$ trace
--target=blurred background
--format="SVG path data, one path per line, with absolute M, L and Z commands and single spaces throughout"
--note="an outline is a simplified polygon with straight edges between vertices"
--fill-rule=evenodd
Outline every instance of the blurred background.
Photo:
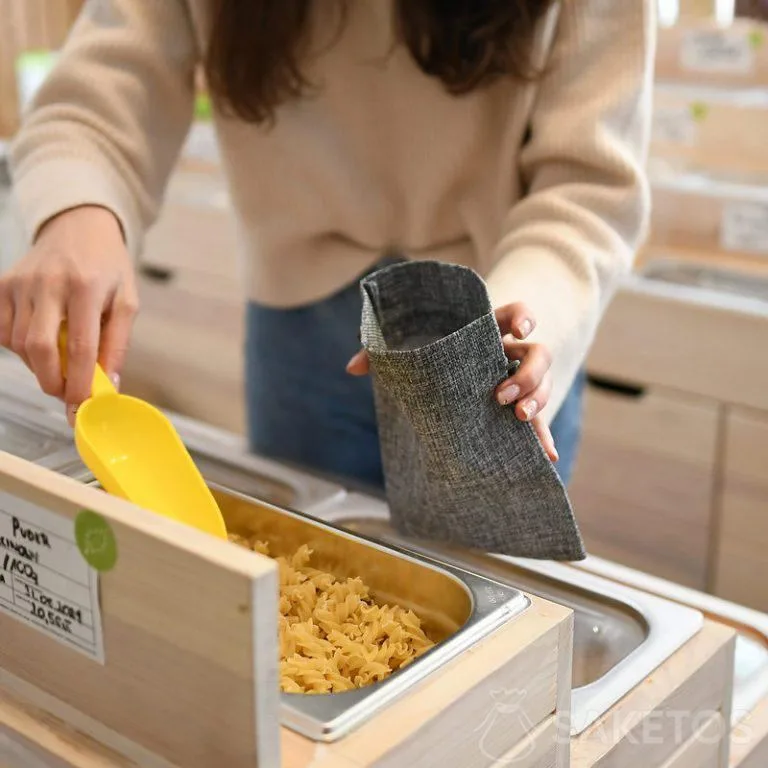
M 583 446 L 571 492 L 590 552 L 768 612 L 768 184 L 768 24 L 768 1 L 683 0 L 659 3 L 659 35 L 652 148 L 649 169 L 655 198 L 651 232 L 630 276 L 609 308 L 588 363 L 589 386 Z M 205 92 L 201 86 L 196 117 L 169 188 L 162 218 L 151 233 L 141 264 L 140 284 L 142 307 L 123 388 L 158 405 L 239 433 L 243 432 L 241 294 L 233 229 Z M 0 268 L 7 269 L 24 248 L 14 217 L 4 150 L 32 93 L 46 73 L 77 14 L 82 0 L 0 0 Z

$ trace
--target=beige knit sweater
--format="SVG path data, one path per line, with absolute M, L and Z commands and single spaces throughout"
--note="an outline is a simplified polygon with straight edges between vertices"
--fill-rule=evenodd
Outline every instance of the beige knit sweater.
M 551 347 L 555 385 L 548 415 L 554 415 L 586 353 L 602 311 L 620 276 L 628 269 L 647 223 L 649 197 L 643 170 L 648 139 L 655 33 L 654 0 L 560 0 L 549 14 L 536 41 L 536 61 L 546 65 L 545 75 L 531 86 L 505 81 L 463 97 L 449 97 L 439 82 L 420 73 L 403 46 L 393 51 L 393 0 L 352 0 L 347 27 L 335 46 L 308 63 L 307 74 L 321 88 L 318 94 L 280 107 L 275 129 L 261 128 L 216 116 L 216 126 L 239 226 L 250 297 L 273 306 L 295 306 L 327 296 L 372 264 L 388 248 L 397 247 L 414 258 L 458 262 L 477 269 L 487 280 L 495 304 L 526 301 L 539 323 L 533 338 Z M 108 207 L 121 219 L 131 251 L 140 251 L 143 234 L 157 216 L 165 185 L 190 124 L 194 100 L 193 76 L 210 25 L 209 0 L 91 0 L 69 39 L 54 73 L 41 89 L 12 150 L 12 165 L 21 211 L 30 237 L 52 214 L 87 202 Z M 322 14 L 317 14 L 317 38 L 321 47 L 325 39 Z M 527 127 L 533 136 L 523 147 Z

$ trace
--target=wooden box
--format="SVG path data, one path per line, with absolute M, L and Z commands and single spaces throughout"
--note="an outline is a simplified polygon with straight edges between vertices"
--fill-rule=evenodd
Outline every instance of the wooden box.
M 704 251 L 711 253 L 719 251 L 740 255 L 768 257 L 768 195 L 764 183 L 740 183 L 711 176 L 667 172 L 662 170 L 652 169 L 651 176 L 653 195 L 653 207 L 649 245 L 656 249 L 677 248 Z
M 726 768 L 729 764 L 729 739 L 735 634 L 732 629 L 713 622 L 706 622 L 702 631 L 663 664 L 642 684 L 634 689 L 620 702 L 590 728 L 571 742 L 571 768 Z
M 700 589 L 706 589 L 710 541 L 713 529 L 713 485 L 717 452 L 718 410 L 707 401 L 684 397 L 662 389 L 644 389 L 593 381 L 587 393 L 582 444 L 570 490 L 576 514 L 589 552 Z
M 551 765 L 567 767 L 572 643 L 572 615 L 569 610 L 531 596 L 528 609 L 434 671 L 361 726 L 332 744 L 318 744 L 280 726 L 277 675 L 277 581 L 274 561 L 200 533 L 22 461 L 0 453 L 0 498 L 26 531 L 21 537 L 42 548 L 40 535 L 56 536 L 62 571 L 77 572 L 84 585 L 82 610 L 90 628 L 80 650 L 56 638 L 58 605 L 43 604 L 43 617 L 53 624 L 30 626 L 30 619 L 0 611 L 0 751 L 6 739 L 50 766 L 124 766 L 196 768 L 252 766 L 298 768 L 361 768 L 365 766 L 489 766 L 550 718 L 558 725 L 548 733 L 554 749 Z M 19 549 L 7 550 L 24 568 L 26 562 Z M 98 637 L 103 638 L 103 655 L 98 655 Z M 523 759 L 522 768 L 541 764 Z M 33 610 L 42 598 L 31 597 Z M 505 706 L 514 693 L 515 707 Z
M 750 19 L 737 19 L 728 26 L 720 25 L 712 19 L 698 19 L 680 23 L 673 26 L 659 29 L 656 60 L 656 78 L 658 82 L 672 82 L 698 85 L 704 82 L 712 86 L 744 88 L 768 86 L 768 29 L 765 24 Z
M 724 462 L 721 478 L 719 533 L 716 550 L 715 593 L 722 597 L 768 613 L 768 413 L 733 408 L 728 410 L 724 448 Z
M 765 144 L 765 137 L 768 133 L 768 94 L 764 91 L 742 91 L 709 89 L 680 86 L 657 85 L 654 94 L 654 108 L 651 150 L 652 155 L 694 170 L 708 170 L 747 174 L 765 174 L 768 170 L 768 151 Z

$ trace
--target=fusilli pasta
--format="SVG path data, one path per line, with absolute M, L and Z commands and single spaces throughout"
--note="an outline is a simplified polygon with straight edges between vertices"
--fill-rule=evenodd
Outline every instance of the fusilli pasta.
M 332 574 L 309 566 L 312 550 L 304 544 L 290 557 L 277 557 L 280 585 L 279 609 L 280 681 L 282 690 L 291 693 L 335 693 L 354 689 L 382 680 L 435 645 L 423 630 L 419 617 L 411 610 L 397 606 L 377 604 L 360 578 L 337 578 Z M 265 555 L 270 555 L 267 543 L 230 533 L 230 541 Z

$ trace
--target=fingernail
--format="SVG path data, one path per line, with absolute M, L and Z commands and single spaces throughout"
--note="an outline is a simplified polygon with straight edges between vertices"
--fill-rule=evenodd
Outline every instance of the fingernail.
M 346 369 L 348 371 L 361 361 L 366 351 L 361 350 L 352 357 L 347 364 Z
M 552 449 L 552 461 L 555 463 L 559 461 L 559 454 L 555 446 L 553 444 Z
M 518 385 L 514 384 L 509 384 L 502 388 L 497 395 L 498 401 L 502 406 L 505 406 L 511 404 L 516 400 L 520 393 L 520 389 Z
M 68 422 L 71 427 L 74 427 L 75 423 L 75 418 L 77 411 L 77 406 L 73 405 L 66 405 L 66 413 Z
M 521 322 L 520 327 L 520 331 L 523 338 L 526 338 L 532 332 L 533 328 L 531 321 L 526 319 Z
M 538 409 L 538 403 L 532 399 L 528 400 L 521 404 L 521 409 L 523 412 L 526 421 L 530 421 L 536 414 Z
M 111 381 L 115 388 L 119 390 L 121 381 L 120 376 L 119 374 L 115 373 L 109 375 L 109 377 Z

